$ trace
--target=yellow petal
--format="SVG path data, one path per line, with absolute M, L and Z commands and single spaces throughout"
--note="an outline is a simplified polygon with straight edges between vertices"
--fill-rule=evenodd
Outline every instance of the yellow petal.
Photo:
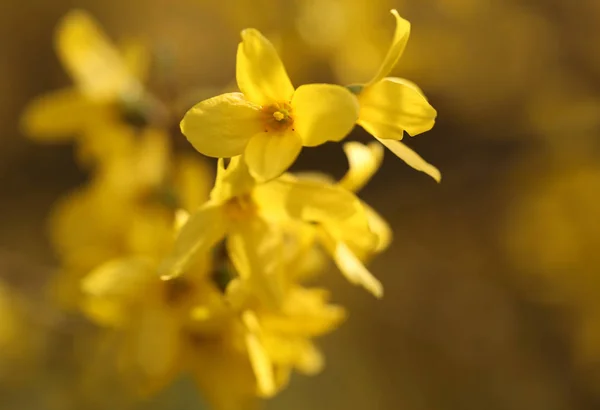
M 317 181 L 305 180 L 294 180 L 289 182 L 283 181 L 277 181 L 280 186 L 287 184 L 289 189 L 285 194 L 285 209 L 292 218 L 319 223 L 335 236 L 342 235 L 355 235 L 357 241 L 366 241 L 372 238 L 368 225 L 365 212 L 360 200 L 352 193 L 337 185 L 332 185 Z
M 70 88 L 45 94 L 33 100 L 26 108 L 21 119 L 21 127 L 26 135 L 37 140 L 48 141 L 59 141 L 69 139 L 84 131 L 87 127 L 96 122 L 100 123 L 110 118 L 110 111 L 106 106 L 92 102 L 76 89 Z
M 251 364 L 257 380 L 258 393 L 263 397 L 270 397 L 274 395 L 277 389 L 274 375 L 272 362 L 269 358 L 265 349 L 260 340 L 260 328 L 257 317 L 253 312 L 247 311 L 243 313 L 242 318 L 247 330 L 245 337 L 245 341 Z
M 146 295 L 149 287 L 154 283 L 159 283 L 148 261 L 144 259 L 132 258 L 109 261 L 90 272 L 80 283 L 85 296 L 83 310 L 96 322 L 107 325 L 116 326 L 123 324 L 130 318 L 130 306 Z
M 362 263 L 354 254 L 347 245 L 342 242 L 337 242 L 334 247 L 332 255 L 336 264 L 342 273 L 351 283 L 362 286 L 379 299 L 383 296 L 383 287 L 380 281 L 372 275 Z
M 228 93 L 200 102 L 188 111 L 181 122 L 181 131 L 196 150 L 205 155 L 212 157 L 229 157 L 240 155 L 251 137 L 260 132 L 264 131 L 260 119 L 260 112 L 257 106 L 247 101 L 241 93 Z
M 289 102 L 294 92 L 294 88 L 274 47 L 258 30 L 249 28 L 242 31 L 242 41 L 239 45 L 237 51 L 236 74 L 237 83 L 239 88 L 248 100 L 261 106 L 277 102 Z
M 180 230 L 172 250 L 162 263 L 159 269 L 159 273 L 163 279 L 168 279 L 180 275 L 193 261 L 194 257 L 210 250 L 212 246 L 222 239 L 225 235 L 226 229 L 226 222 L 221 207 L 212 203 L 207 203 L 190 216 L 187 222 Z
M 216 410 L 259 410 L 261 406 L 256 395 L 256 379 L 249 362 L 247 355 L 223 343 L 203 343 L 194 346 L 194 354 L 185 359 L 204 399 Z
M 403 53 L 409 38 L 411 26 L 409 22 L 401 17 L 395 9 L 392 9 L 391 12 L 395 18 L 396 22 L 396 28 L 392 42 L 386 56 L 374 78 L 370 81 L 368 85 L 371 85 L 381 80 L 390 73 Z
M 340 186 L 353 192 L 359 191 L 372 177 L 379 168 L 383 158 L 383 147 L 378 142 L 372 142 L 366 145 L 354 141 L 345 143 L 343 147 L 349 162 L 349 170 L 339 182 Z
M 365 89 L 359 96 L 360 104 L 360 117 L 358 123 L 371 134 L 378 138 L 401 140 L 405 131 L 412 136 L 428 131 L 433 127 L 437 113 L 427 100 L 420 89 L 410 81 L 398 78 L 386 78 Z
M 423 172 L 430 176 L 437 182 L 441 182 L 441 173 L 436 167 L 428 163 L 414 151 L 404 144 L 402 142 L 390 139 L 379 139 L 379 141 L 389 149 L 397 156 L 404 161 L 410 166 L 415 169 Z
M 120 54 L 121 54 L 125 65 L 131 74 L 141 81 L 146 81 L 150 75 L 151 65 L 151 59 L 150 50 L 140 41 L 133 39 L 129 39 L 119 44 Z
M 282 265 L 282 248 L 283 242 L 280 231 L 257 216 L 246 221 L 237 221 L 227 237 L 227 249 L 232 262 L 240 277 L 246 282 L 243 286 L 248 286 L 253 292 L 265 305 L 274 307 L 278 306 L 283 298 Z
M 393 235 L 393 231 L 389 225 L 381 215 L 368 205 L 363 202 L 363 206 L 365 210 L 368 222 L 369 227 L 374 234 L 376 235 L 377 239 L 377 243 L 373 251 L 377 253 L 387 249 L 392 240 Z
M 270 180 L 279 176 L 289 168 L 294 162 L 298 156 L 302 148 L 302 141 L 296 132 L 273 133 L 269 132 L 264 132 L 254 135 L 249 141 L 244 153 L 244 158 L 250 172 L 253 177 L 262 182 Z
M 231 159 L 226 169 L 223 159 L 219 159 L 217 165 L 217 174 L 214 187 L 210 193 L 210 200 L 220 203 L 224 202 L 231 198 L 242 195 L 252 190 L 257 183 L 251 175 L 245 162 L 241 156 L 236 156 Z
M 171 310 L 167 309 L 161 304 L 154 301 L 149 301 L 138 312 L 135 318 L 128 325 L 126 336 L 125 345 L 120 358 L 120 365 L 122 369 L 144 392 L 149 393 L 161 388 L 173 378 L 181 364 L 180 360 L 182 351 L 181 323 Z
M 92 17 L 86 12 L 79 10 L 75 10 L 66 15 L 62 20 L 57 30 L 56 43 L 57 52 L 63 64 L 78 86 L 85 95 L 94 100 L 113 100 L 124 95 L 136 95 L 142 92 L 142 88 L 138 81 L 131 75 L 116 48 L 109 40 Z
M 294 121 L 294 129 L 301 136 L 304 146 L 316 146 L 329 141 L 340 141 L 349 134 L 358 118 L 359 112 L 359 106 L 357 98 L 347 88 L 335 85 L 325 84 L 310 84 L 299 87 L 294 94 L 291 102 Z

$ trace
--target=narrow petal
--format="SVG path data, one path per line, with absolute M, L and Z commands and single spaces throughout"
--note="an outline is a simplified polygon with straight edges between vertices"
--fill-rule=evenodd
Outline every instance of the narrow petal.
M 391 12 L 396 21 L 396 27 L 392 42 L 386 56 L 374 78 L 370 81 L 368 85 L 374 84 L 390 74 L 392 70 L 403 53 L 409 38 L 411 26 L 409 22 L 401 17 L 395 9 L 392 9 Z
M 425 173 L 433 178 L 437 182 L 441 182 L 441 172 L 434 166 L 425 161 L 425 160 L 414 151 L 404 144 L 402 142 L 390 139 L 379 139 L 379 141 L 389 149 L 397 156 L 408 164 L 408 165 L 417 170 Z
M 249 141 L 244 153 L 244 158 L 251 174 L 259 181 L 264 182 L 278 177 L 292 165 L 298 156 L 302 148 L 302 141 L 297 133 L 293 132 L 278 133 L 264 132 L 255 135 Z
M 242 31 L 242 41 L 239 45 L 237 52 L 236 75 L 237 83 L 239 88 L 248 100 L 261 106 L 277 102 L 289 102 L 293 95 L 294 88 L 280 59 L 273 45 L 258 30 L 249 28 Z
M 431 106 L 419 88 L 411 82 L 400 78 L 386 78 L 367 88 L 359 95 L 360 105 L 360 117 L 358 123 L 370 133 L 379 138 L 400 140 L 403 136 L 403 130 L 412 136 L 428 131 L 433 127 L 437 113 L 435 109 Z
M 181 122 L 181 131 L 196 150 L 205 155 L 212 157 L 229 157 L 240 155 L 251 137 L 264 130 L 261 124 L 259 107 L 248 102 L 241 93 L 228 93 L 200 102 L 188 111 Z
M 124 95 L 141 93 L 142 88 L 138 81 L 131 75 L 117 49 L 109 40 L 97 23 L 88 13 L 80 10 L 75 10 L 66 15 L 62 20 L 57 30 L 56 43 L 57 52 L 63 64 L 84 94 L 93 100 L 112 100 Z
M 372 275 L 362 263 L 354 254 L 347 245 L 342 242 L 337 242 L 333 250 L 333 257 L 336 264 L 344 276 L 352 283 L 363 287 L 379 299 L 383 296 L 383 287 L 380 281 Z
M 327 84 L 310 84 L 299 87 L 294 94 L 292 101 L 292 108 L 294 120 L 294 129 L 302 138 L 304 146 L 316 146 L 329 141 L 340 141 L 349 134 L 358 118 L 359 112 L 359 105 L 356 96 L 344 87 Z
M 162 263 L 159 269 L 159 273 L 163 279 L 167 279 L 175 277 L 179 275 L 192 263 L 195 256 L 207 252 L 219 241 L 225 236 L 226 228 L 226 222 L 221 207 L 213 203 L 207 203 L 190 216 L 187 222 L 180 230 L 172 250 Z
M 349 170 L 339 182 L 341 186 L 353 192 L 359 191 L 372 177 L 379 168 L 383 158 L 383 147 L 378 142 L 372 142 L 366 145 L 355 141 L 345 143 L 343 147 L 349 162 Z
M 247 329 L 245 341 L 252 367 L 256 377 L 259 394 L 263 397 L 272 397 L 276 392 L 277 388 L 272 363 L 265 349 L 260 340 L 260 328 L 257 317 L 253 312 L 247 311 L 242 314 L 243 321 Z
M 86 98 L 81 92 L 74 88 L 69 88 L 45 94 L 33 100 L 26 108 L 21 119 L 21 127 L 27 136 L 37 140 L 50 142 L 66 140 L 78 135 L 96 120 L 99 124 L 104 120 L 108 120 L 109 114 L 108 107 L 93 102 Z

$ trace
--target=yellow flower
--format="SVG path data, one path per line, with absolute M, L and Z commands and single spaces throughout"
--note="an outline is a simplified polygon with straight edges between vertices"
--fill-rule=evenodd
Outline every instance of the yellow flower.
M 148 61 L 146 52 L 137 43 L 127 43 L 121 52 L 110 41 L 93 18 L 86 11 L 74 10 L 67 14 L 58 25 L 55 38 L 55 46 L 59 59 L 75 83 L 75 86 L 52 92 L 37 98 L 27 106 L 21 119 L 23 131 L 30 137 L 43 142 L 55 142 L 62 141 L 75 137 L 84 145 L 82 149 L 86 150 L 85 144 L 108 145 L 114 141 L 101 138 L 100 133 L 120 122 L 129 114 L 140 115 L 138 111 L 156 109 L 154 102 L 145 91 L 140 81 L 145 77 L 148 70 Z
M 437 113 L 427 100 L 418 86 L 407 80 L 394 77 L 386 77 L 391 71 L 403 53 L 410 34 L 410 22 L 400 17 L 396 10 L 391 11 L 396 20 L 396 28 L 393 40 L 385 58 L 376 75 L 365 85 L 352 85 L 348 87 L 357 94 L 360 105 L 360 112 L 358 122 L 361 126 L 395 154 L 413 168 L 426 173 L 439 182 L 442 177 L 439 171 L 400 141 L 403 137 L 404 132 L 412 136 L 428 131 L 433 127 Z
M 181 230 L 171 253 L 162 264 L 161 273 L 165 278 L 178 276 L 194 258 L 196 254 L 205 252 L 226 236 L 228 250 L 237 271 L 241 277 L 254 281 L 265 297 L 275 303 L 281 300 L 281 285 L 277 279 L 282 268 L 281 257 L 285 228 L 292 229 L 291 235 L 307 235 L 301 228 L 294 230 L 293 221 L 303 226 L 314 224 L 319 227 L 333 248 L 329 249 L 342 272 L 351 282 L 362 285 L 378 297 L 382 295 L 381 284 L 370 274 L 350 249 L 356 247 L 362 249 L 376 246 L 377 238 L 370 229 L 368 219 L 359 199 L 343 188 L 326 182 L 299 179 L 287 174 L 267 183 L 256 185 L 241 157 L 234 157 L 226 170 L 220 159 L 217 179 L 210 200 L 196 211 Z
M 163 132 L 149 128 L 140 134 L 126 127 L 112 129 L 118 135 L 106 134 L 105 138 L 119 139 L 119 147 L 96 170 L 95 179 L 88 185 L 70 194 L 57 203 L 50 217 L 50 240 L 61 262 L 61 272 L 55 280 L 57 295 L 63 304 L 70 305 L 77 302 L 80 294 L 78 282 L 83 275 L 108 260 L 167 249 L 171 244 L 170 232 L 176 208 L 193 211 L 208 198 L 211 173 L 204 164 L 187 156 L 172 158 L 168 144 L 168 136 Z
M 193 146 L 200 152 L 211 157 L 226 158 L 242 154 L 251 174 L 259 180 L 270 180 L 282 174 L 294 161 L 301 151 L 302 146 L 316 146 L 328 141 L 340 141 L 351 131 L 357 118 L 359 109 L 355 96 L 345 88 L 336 85 L 322 84 L 304 85 L 295 90 L 272 44 L 256 29 L 247 29 L 242 32 L 242 42 L 238 45 L 236 74 L 237 84 L 242 93 L 227 93 L 201 102 L 188 111 L 181 123 L 181 129 Z
M 255 306 L 244 311 L 241 317 L 246 329 L 245 339 L 249 356 L 257 381 L 259 392 L 263 397 L 271 397 L 283 388 L 288 382 L 292 371 L 296 370 L 307 375 L 314 375 L 323 369 L 324 359 L 312 339 L 335 329 L 345 317 L 345 309 L 327 303 L 328 292 L 317 288 L 304 288 L 298 285 L 291 285 L 286 291 L 283 303 L 279 309 L 266 309 L 262 306 Z

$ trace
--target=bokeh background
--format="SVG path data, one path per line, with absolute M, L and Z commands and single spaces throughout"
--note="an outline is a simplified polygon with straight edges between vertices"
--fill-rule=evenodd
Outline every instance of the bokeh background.
M 310 82 L 356 83 L 367 80 L 385 53 L 394 25 L 388 11 L 394 7 L 412 23 L 411 41 L 394 73 L 418 83 L 440 115 L 434 129 L 407 142 L 443 172 L 440 186 L 387 153 L 383 167 L 361 196 L 391 222 L 396 236 L 391 249 L 373 261 L 371 269 L 383 281 L 387 294 L 381 302 L 332 274 L 325 279 L 334 290 L 334 300 L 348 307 L 350 318 L 339 330 L 321 341 L 329 364 L 317 377 L 295 377 L 290 387 L 267 405 L 267 409 L 538 410 L 600 409 L 600 98 L 600 2 L 547 0 L 152 0 L 110 1 L 88 0 L 4 0 L 0 17 L 0 270 L 9 315 L 0 317 L 0 326 L 12 326 L 19 343 L 7 343 L 0 351 L 0 409 L 150 408 L 191 409 L 195 404 L 194 391 L 183 380 L 153 400 L 134 405 L 121 403 L 109 377 L 95 387 L 82 387 L 76 382 L 91 362 L 86 362 L 85 343 L 77 342 L 74 329 L 87 325 L 53 307 L 45 290 L 57 263 L 48 243 L 46 219 L 54 201 L 86 180 L 86 176 L 75 164 L 72 145 L 39 145 L 25 138 L 19 130 L 19 114 L 35 95 L 70 84 L 54 53 L 52 39 L 55 23 L 73 6 L 91 11 L 113 38 L 138 38 L 148 44 L 168 69 L 179 90 L 223 90 L 235 76 L 235 50 L 242 27 L 257 27 L 277 44 L 294 85 Z M 331 144 L 304 151 L 294 170 L 324 170 L 340 177 L 348 165 L 339 145 Z M 92 401 L 84 389 L 109 392 Z M 367 142 L 367 136 L 357 131 L 351 138 Z

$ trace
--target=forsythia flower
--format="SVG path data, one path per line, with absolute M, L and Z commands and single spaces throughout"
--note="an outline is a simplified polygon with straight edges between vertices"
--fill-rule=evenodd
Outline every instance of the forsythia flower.
M 175 208 L 182 208 L 190 211 L 195 209 L 206 200 L 209 191 L 210 171 L 196 159 L 181 155 L 172 158 L 169 151 L 168 136 L 160 130 L 150 129 L 138 133 L 128 127 L 113 128 L 104 137 L 119 141 L 118 148 L 96 170 L 95 178 L 90 184 L 79 189 L 59 201 L 50 217 L 50 237 L 54 248 L 61 261 L 61 271 L 55 283 L 59 298 L 64 305 L 73 305 L 79 298 L 79 279 L 104 261 L 135 254 L 146 254 L 149 249 L 156 249 L 158 241 L 165 247 L 170 245 L 170 239 L 163 234 L 165 225 L 170 229 Z
M 75 10 L 66 15 L 59 24 L 55 39 L 56 50 L 61 62 L 75 83 L 74 87 L 67 88 L 44 95 L 33 101 L 26 109 L 22 118 L 22 125 L 27 135 L 38 140 L 48 142 L 59 141 L 76 137 L 86 151 L 86 144 L 109 144 L 113 141 L 107 141 L 102 138 L 107 129 L 118 123 L 127 115 L 141 115 L 138 111 L 156 109 L 141 83 L 148 70 L 147 55 L 138 44 L 128 44 L 121 53 L 108 39 L 92 16 L 83 11 Z
M 329 291 L 302 284 L 325 270 L 325 261 L 331 258 L 345 277 L 381 298 L 383 285 L 365 266 L 365 261 L 389 246 L 393 233 L 383 218 L 355 195 L 372 177 L 381 165 L 385 148 L 378 142 L 343 144 L 350 168 L 338 182 L 321 173 L 290 174 L 286 172 L 305 146 L 316 146 L 329 141 L 342 141 L 357 123 L 410 165 L 440 180 L 439 172 L 400 142 L 405 131 L 412 136 L 432 128 L 436 113 L 416 86 L 405 80 L 385 77 L 401 56 L 411 26 L 392 9 L 397 22 L 395 38 L 377 75 L 366 85 L 344 87 L 327 84 L 310 84 L 294 88 L 272 44 L 256 29 L 245 29 L 237 51 L 236 78 L 240 92 L 227 93 L 202 101 L 188 111 L 179 126 L 196 151 L 219 159 L 212 189 L 205 167 L 192 158 L 172 152 L 168 125 L 154 110 L 167 109 L 140 85 L 147 67 L 142 53 L 119 54 L 87 13 L 74 10 L 63 19 L 57 32 L 57 51 L 77 87 L 41 97 L 29 106 L 22 120 L 31 136 L 49 141 L 76 136 L 80 155 L 96 160 L 91 182 L 59 203 L 51 218 L 52 241 L 62 266 L 57 282 L 63 302 L 82 311 L 91 321 L 108 329 L 116 349 L 115 359 L 127 385 L 146 395 L 158 391 L 182 373 L 192 375 L 207 402 L 217 410 L 256 410 L 259 399 L 273 396 L 287 385 L 293 371 L 311 375 L 321 370 L 325 361 L 313 340 L 337 327 L 345 317 L 345 309 L 329 302 Z M 134 124 L 123 116 L 132 108 L 144 122 Z M 0 321 L 0 343 L 8 327 Z M 0 316 L 3 301 L 0 287 Z
M 350 249 L 355 247 L 362 249 L 376 249 L 377 237 L 370 229 L 368 217 L 359 199 L 341 187 L 325 182 L 296 178 L 288 174 L 259 186 L 249 173 L 241 157 L 234 157 L 226 170 L 220 159 L 216 183 L 211 195 L 211 200 L 194 213 L 180 232 L 171 254 L 164 262 L 161 271 L 165 277 L 173 277 L 180 274 L 197 253 L 202 253 L 226 236 L 228 249 L 238 272 L 257 282 L 258 288 L 277 300 L 279 292 L 276 272 L 282 268 L 279 259 L 284 238 L 282 226 L 292 226 L 292 235 L 305 235 L 304 231 L 291 225 L 295 221 L 318 225 L 331 253 L 344 275 L 354 283 L 360 284 L 377 296 L 383 295 L 380 282 L 369 273 Z
M 251 174 L 258 180 L 270 180 L 282 174 L 294 161 L 301 151 L 302 146 L 316 146 L 329 141 L 340 141 L 351 131 L 358 117 L 358 105 L 355 96 L 344 87 L 327 84 L 314 84 L 304 85 L 295 90 L 272 44 L 256 29 L 247 29 L 242 32 L 242 42 L 238 45 L 236 77 L 238 86 L 242 93 L 228 93 L 201 102 L 188 111 L 181 123 L 181 129 L 193 146 L 200 152 L 211 157 L 228 158 L 242 154 Z
M 439 170 L 424 160 L 416 153 L 401 142 L 405 132 L 412 136 L 428 131 L 433 127 L 437 113 L 427 100 L 420 89 L 413 83 L 404 79 L 393 77 L 386 77 L 391 71 L 403 53 L 410 34 L 410 22 L 400 17 L 396 10 L 391 10 L 396 20 L 396 29 L 392 43 L 383 62 L 375 76 L 365 85 L 352 85 L 348 87 L 356 93 L 360 104 L 360 111 L 358 122 L 361 126 L 395 154 L 413 168 L 426 173 L 439 182 L 441 178 Z

